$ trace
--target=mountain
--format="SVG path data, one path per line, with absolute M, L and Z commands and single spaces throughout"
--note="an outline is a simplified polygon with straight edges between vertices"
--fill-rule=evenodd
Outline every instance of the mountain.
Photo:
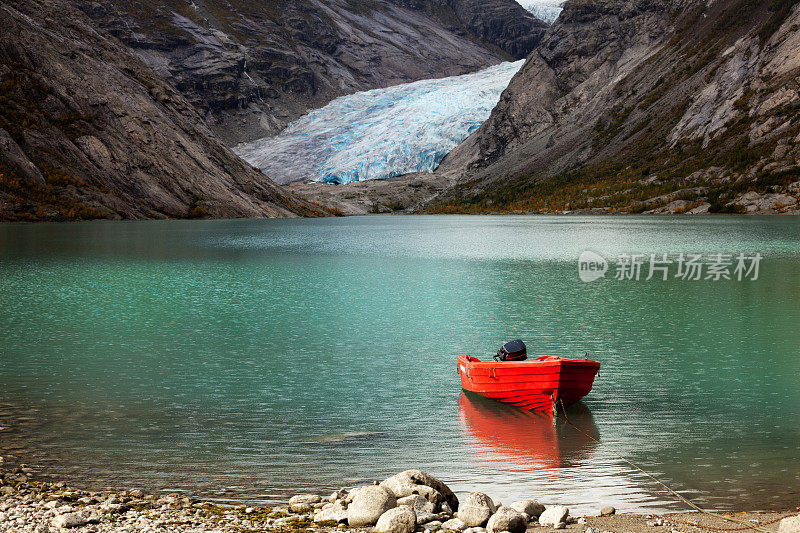
M 337 96 L 423 79 L 465 74 L 506 60 L 525 57 L 540 40 L 547 26 L 512 0 L 269 0 L 263 3 L 244 0 L 155 0 L 145 3 L 126 0 L 72 0 L 99 25 L 131 48 L 163 78 L 170 81 L 205 118 L 213 130 L 230 145 L 275 134 L 310 109 L 320 108 Z
M 14 0 L 0 4 L 0 198 L 0 220 L 53 220 L 99 218 L 228 217 L 266 217 L 323 214 L 318 208 L 282 190 L 261 173 L 240 160 L 213 135 L 202 118 L 184 97 L 114 38 L 97 29 L 84 14 L 63 0 Z
M 796 211 L 800 182 L 800 31 L 800 9 L 794 0 L 570 0 L 511 83 L 483 127 L 447 156 L 437 172 L 458 178 L 460 186 L 452 188 L 429 209 L 435 212 L 453 212 L 598 210 L 632 212 L 769 212 Z

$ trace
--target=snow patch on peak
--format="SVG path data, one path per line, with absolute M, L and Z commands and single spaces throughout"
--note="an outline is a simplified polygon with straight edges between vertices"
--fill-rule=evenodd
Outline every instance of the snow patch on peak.
M 306 179 L 338 183 L 393 177 L 413 172 L 432 172 L 447 154 L 481 125 L 486 120 L 513 76 L 523 66 L 523 60 L 493 66 L 475 73 L 445 78 L 425 80 L 343 96 L 293 122 L 277 136 L 238 145 L 234 151 L 251 164 L 259 168 L 278 183 L 283 184 Z

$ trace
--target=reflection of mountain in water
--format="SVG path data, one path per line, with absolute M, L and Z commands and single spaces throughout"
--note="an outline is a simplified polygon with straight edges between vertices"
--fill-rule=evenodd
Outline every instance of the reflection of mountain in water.
M 508 462 L 512 467 L 527 470 L 549 470 L 575 466 L 579 462 L 586 459 L 597 445 L 590 437 L 598 439 L 599 433 L 588 408 L 580 402 L 568 408 L 566 414 L 570 421 L 589 436 L 568 425 L 561 417 L 554 426 L 550 414 L 523 410 L 484 398 L 464 390 L 459 401 L 459 412 L 462 426 L 476 452 L 488 460 Z

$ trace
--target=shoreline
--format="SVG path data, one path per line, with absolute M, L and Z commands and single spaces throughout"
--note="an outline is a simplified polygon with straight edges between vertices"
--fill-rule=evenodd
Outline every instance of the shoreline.
M 177 493 L 147 493 L 140 489 L 93 491 L 76 488 L 64 481 L 44 481 L 37 479 L 44 476 L 25 465 L 0 458 L 0 533 L 70 531 L 82 533 L 119 532 L 208 532 L 357 533 L 379 532 L 388 533 L 500 533 L 494 519 L 504 513 L 524 517 L 524 527 L 518 523 L 513 533 L 547 533 L 562 530 L 583 533 L 688 533 L 722 530 L 747 530 L 746 526 L 734 524 L 719 517 L 731 517 L 740 522 L 751 523 L 760 530 L 778 531 L 783 518 L 790 517 L 792 525 L 800 526 L 799 508 L 721 513 L 712 516 L 693 512 L 672 512 L 661 514 L 616 513 L 612 506 L 597 510 L 595 514 L 572 516 L 560 505 L 543 506 L 532 500 L 500 503 L 478 492 L 458 499 L 444 483 L 420 471 L 409 470 L 372 485 L 340 490 L 329 495 L 321 494 L 296 495 L 284 504 L 272 505 L 223 504 Z M 393 501 L 364 524 L 349 525 L 348 520 L 354 520 L 352 508 L 367 509 L 374 503 L 374 495 L 367 498 L 362 494 L 387 492 Z M 467 526 L 460 518 L 468 519 L 480 506 L 481 497 L 495 506 L 482 526 Z M 387 522 L 383 516 L 411 512 L 415 521 L 412 527 L 397 521 Z M 536 515 L 546 510 L 549 515 L 563 513 L 559 523 L 540 524 Z M 453 497 L 460 512 L 452 512 L 447 503 Z M 533 515 L 524 514 L 512 509 L 524 509 Z M 409 495 L 395 498 L 392 493 Z M 779 531 L 795 532 L 785 527 Z
M 525 211 L 447 212 L 407 211 L 349 212 L 321 217 L 250 217 L 228 218 L 221 217 L 116 219 L 104 218 L 82 219 L 15 220 L 0 218 L 0 226 L 29 226 L 45 224 L 82 224 L 91 223 L 95 224 L 112 223 L 173 222 L 217 221 L 219 222 L 273 220 L 285 220 L 290 221 L 328 219 L 340 219 L 383 216 L 430 217 L 465 216 L 478 218 L 483 217 L 626 217 L 653 218 L 676 218 L 685 217 L 695 219 L 724 217 L 747 218 L 764 217 L 775 218 L 800 217 L 800 210 L 779 212 L 715 213 L 690 214 L 684 213 L 631 213 L 598 209 L 541 212 Z
M 70 466 L 69 457 L 63 454 L 55 454 L 30 439 L 38 432 L 39 410 L 33 406 L 26 408 L 0 402 L 0 490 L 5 486 L 29 483 L 49 486 L 68 483 L 71 491 L 77 491 L 85 495 L 118 493 L 132 490 L 157 495 L 169 494 L 179 499 L 188 497 L 194 502 L 203 501 L 220 508 L 271 508 L 285 504 L 289 497 L 300 492 L 316 492 L 323 495 L 344 486 L 350 487 L 374 482 L 376 472 L 365 471 L 360 475 L 345 480 L 341 478 L 283 485 L 279 479 L 266 483 L 226 485 L 219 480 L 202 482 L 196 480 L 204 474 L 187 471 L 175 471 L 154 477 L 131 476 L 115 477 L 102 469 Z M 770 500 L 754 494 L 734 502 L 724 501 L 707 509 L 714 512 L 727 514 L 788 512 L 800 505 L 800 498 L 794 500 L 791 491 L 783 497 Z M 531 494 L 516 491 L 513 497 L 537 497 L 545 504 L 561 504 L 572 508 L 577 516 L 586 512 L 588 516 L 601 505 L 614 505 L 625 508 L 625 503 L 616 499 L 604 499 L 584 493 L 565 501 L 558 496 L 548 495 L 546 489 Z M 684 506 L 674 498 L 666 498 L 657 505 L 637 509 L 635 505 L 623 510 L 627 516 L 641 517 L 662 516 L 685 513 Z M 461 496 L 473 490 L 487 490 L 490 496 L 497 497 L 490 489 L 477 489 L 475 484 L 460 484 L 455 490 Z M 512 497 L 500 495 L 503 499 Z

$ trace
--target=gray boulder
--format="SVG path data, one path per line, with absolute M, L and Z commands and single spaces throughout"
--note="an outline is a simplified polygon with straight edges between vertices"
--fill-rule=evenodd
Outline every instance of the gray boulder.
M 566 507 L 558 505 L 555 506 L 547 507 L 545 511 L 539 516 L 539 523 L 543 526 L 550 526 L 554 527 L 561 523 L 565 523 L 567 518 L 569 515 L 569 509 Z
M 346 523 L 348 519 L 348 511 L 344 504 L 341 500 L 337 500 L 333 503 L 329 504 L 316 512 L 313 517 L 314 522 L 318 522 L 335 521 L 341 523 Z
M 351 527 L 362 527 L 375 525 L 380 517 L 387 511 L 395 507 L 396 503 L 396 497 L 380 486 L 364 486 L 353 490 L 347 498 L 352 500 L 347 509 L 348 517 L 347 515 L 348 523 Z
M 414 509 L 408 506 L 401 506 L 389 510 L 383 513 L 379 518 L 375 527 L 375 531 L 379 533 L 414 533 L 417 523 Z
M 426 473 L 419 470 L 407 470 L 390 477 L 383 481 L 380 485 L 393 494 L 395 497 L 400 498 L 416 494 L 423 496 L 429 501 L 438 506 L 442 501 L 447 502 L 451 510 L 458 509 L 459 503 L 458 499 L 454 493 L 442 482 L 436 478 Z
M 460 531 L 462 532 L 467 529 L 468 526 L 459 518 L 454 518 L 447 521 L 442 524 L 441 528 L 445 530 L 456 531 Z
M 289 501 L 289 505 L 296 504 L 305 504 L 312 505 L 321 502 L 322 498 L 318 495 L 312 494 L 303 494 L 297 495 L 291 497 Z
M 778 529 L 778 533 L 800 533 L 800 516 L 795 516 L 793 517 L 788 517 L 781 520 Z
M 484 526 L 488 521 L 491 515 L 495 513 L 496 509 L 492 499 L 485 494 L 478 492 L 473 492 L 468 495 L 458 511 L 458 516 L 468 527 Z
M 67 513 L 55 517 L 51 523 L 54 528 L 71 528 L 86 525 L 87 520 L 82 513 Z
M 343 488 L 335 492 L 334 492 L 328 497 L 328 501 L 332 503 L 336 501 L 337 500 L 344 500 L 348 495 L 348 491 Z
M 417 512 L 434 513 L 436 509 L 436 505 L 423 496 L 418 494 L 413 494 L 409 496 L 398 498 L 397 503 L 399 505 L 404 505 L 412 507 Z
M 530 517 L 537 518 L 544 512 L 545 506 L 534 500 L 522 500 L 520 501 L 516 501 L 510 504 L 509 507 L 521 513 L 526 514 Z
M 498 533 L 504 531 L 511 533 L 524 533 L 527 527 L 527 522 L 521 513 L 514 509 L 509 507 L 502 507 L 494 514 L 489 518 L 487 526 L 487 533 Z
M 616 509 L 612 506 L 605 506 L 607 507 L 603 507 L 600 511 L 600 516 L 607 516 L 614 515 L 616 511 Z
M 424 511 L 420 510 L 420 511 L 415 510 L 417 524 L 420 525 L 439 520 L 440 516 L 437 514 L 431 513 Z

